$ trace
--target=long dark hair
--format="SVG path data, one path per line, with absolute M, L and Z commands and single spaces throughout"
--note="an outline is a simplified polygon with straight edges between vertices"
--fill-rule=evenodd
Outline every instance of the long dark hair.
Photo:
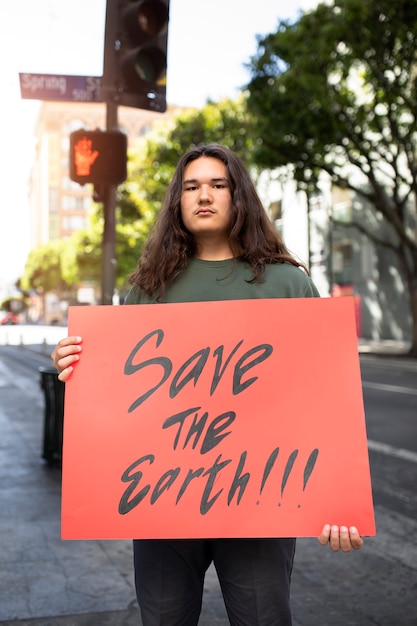
M 292 256 L 265 211 L 247 170 L 235 153 L 226 147 L 218 144 L 196 146 L 181 157 L 168 187 L 164 202 L 135 271 L 130 275 L 130 283 L 146 293 L 150 296 L 160 298 L 167 288 L 186 267 L 195 253 L 195 239 L 186 229 L 181 218 L 181 202 L 183 178 L 185 169 L 189 163 L 201 157 L 213 157 L 225 163 L 232 199 L 232 215 L 230 235 L 230 245 L 234 257 L 246 262 L 251 268 L 253 272 L 252 282 L 261 280 L 266 265 L 273 263 L 288 263 L 302 268 L 307 271 L 304 265 Z

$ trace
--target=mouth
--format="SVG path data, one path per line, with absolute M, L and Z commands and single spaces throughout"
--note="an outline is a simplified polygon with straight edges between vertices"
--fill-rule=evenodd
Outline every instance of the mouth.
M 214 214 L 214 212 L 212 209 L 208 208 L 199 208 L 195 213 L 195 215 L 203 215 Z

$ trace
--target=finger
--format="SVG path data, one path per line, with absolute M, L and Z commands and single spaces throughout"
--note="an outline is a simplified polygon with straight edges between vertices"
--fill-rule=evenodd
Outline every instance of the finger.
M 58 375 L 58 379 L 62 381 L 62 382 L 66 382 L 69 378 L 72 373 L 74 368 L 71 366 L 68 367 L 63 369 Z
M 331 527 L 327 523 L 323 528 L 321 533 L 317 538 L 320 544 L 324 546 L 328 544 L 329 543 Z
M 70 355 L 57 359 L 55 366 L 58 372 L 60 373 L 64 370 L 74 365 L 78 362 L 80 358 L 79 354 L 70 354 Z
M 330 548 L 334 551 L 339 551 L 341 547 L 340 540 L 340 534 L 339 527 L 335 525 L 333 525 L 332 527 L 331 525 L 330 538 Z M 341 528 L 346 528 L 346 532 L 347 531 L 347 527 L 343 527 Z
M 320 536 L 318 538 L 319 543 L 324 546 L 328 543 L 333 551 L 337 551 L 341 550 L 345 552 L 351 551 L 352 549 L 357 550 L 361 548 L 364 542 L 359 533 L 356 527 L 353 526 L 348 529 L 346 526 L 335 526 L 325 525 Z
M 339 542 L 340 548 L 343 552 L 347 552 L 351 551 L 352 547 L 351 541 L 350 538 L 349 530 L 346 526 L 342 526 L 340 527 L 339 536 Z
M 54 365 L 59 374 L 65 369 L 71 366 L 79 360 L 79 354 L 70 354 L 62 355 L 58 353 L 54 356 L 53 361 Z
M 82 342 L 82 337 L 78 336 L 67 336 L 60 340 L 56 346 L 54 351 L 59 348 L 72 345 L 79 344 Z
M 60 372 L 74 362 L 79 359 L 78 355 L 82 350 L 82 346 L 80 345 L 81 339 L 80 337 L 67 337 L 59 342 L 50 355 L 56 369 Z M 77 355 L 77 358 L 71 358 L 76 355 Z
M 353 549 L 356 550 L 360 549 L 363 546 L 364 542 L 357 529 L 357 528 L 352 526 L 349 530 L 351 544 Z
M 66 357 L 70 357 L 74 355 L 79 355 L 79 354 L 82 350 L 82 346 L 73 344 L 73 345 L 58 348 L 55 355 L 55 360 L 58 361 L 65 359 Z

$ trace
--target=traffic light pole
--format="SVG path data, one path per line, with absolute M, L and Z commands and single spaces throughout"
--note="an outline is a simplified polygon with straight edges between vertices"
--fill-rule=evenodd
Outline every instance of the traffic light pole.
M 106 122 L 107 131 L 117 130 L 118 125 L 117 114 L 117 105 L 141 108 L 161 112 L 166 111 L 166 90 L 167 44 L 170 0 L 107 0 L 104 51 L 104 62 L 102 82 L 102 94 L 107 105 Z M 115 223 L 116 199 L 117 185 L 105 183 L 97 195 L 103 198 L 104 224 L 102 255 L 102 284 L 101 303 L 105 305 L 112 304 L 115 284 L 116 266 L 115 243 L 116 234 Z
M 101 305 L 111 305 L 113 301 L 113 297 L 115 284 L 116 268 L 115 240 L 116 230 L 116 220 L 115 216 L 116 210 L 116 199 L 117 185 L 105 185 L 103 201 L 104 221 L 103 241 L 102 250 L 102 278 L 101 301 Z M 113 102 L 107 102 L 106 115 L 106 129 L 109 131 L 117 129 L 118 125 L 118 105 Z

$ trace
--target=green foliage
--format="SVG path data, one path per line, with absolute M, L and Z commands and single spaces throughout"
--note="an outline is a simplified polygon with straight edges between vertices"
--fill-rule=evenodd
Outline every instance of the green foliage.
M 0 302 L 0 311 L 19 313 L 26 310 L 28 308 L 28 304 L 27 300 L 23 294 L 18 297 L 11 297 L 7 298 Z
M 53 241 L 39 246 L 30 252 L 26 263 L 21 281 L 22 288 L 27 291 L 34 290 L 41 292 L 55 291 L 62 294 L 68 287 L 68 283 L 63 279 L 61 265 L 62 254 L 65 247 L 65 241 Z
M 316 188 L 320 173 L 326 172 L 335 186 L 350 189 L 381 218 L 385 226 L 382 236 L 364 223 L 354 224 L 377 244 L 390 248 L 396 254 L 409 288 L 414 327 L 414 341 L 417 354 L 417 129 L 417 3 L 413 0 L 335 0 L 333 4 L 320 4 L 315 10 L 303 14 L 296 23 L 281 22 L 276 32 L 260 40 L 257 55 L 250 61 L 251 80 L 248 86 L 248 107 L 253 121 L 256 144 L 255 158 L 260 165 L 270 168 L 290 165 L 300 188 L 310 191 Z
M 151 208 L 143 209 L 143 212 L 139 219 L 129 222 L 120 220 L 116 226 L 116 287 L 122 291 L 128 289 L 128 277 L 136 266 L 146 240 L 155 218 L 155 212 Z
M 101 271 L 101 244 L 103 227 L 97 215 L 92 214 L 90 217 L 90 223 L 89 228 L 77 231 L 65 243 L 62 253 L 62 273 L 65 280 L 72 285 L 76 285 L 85 282 L 91 282 L 100 283 Z
M 74 286 L 85 282 L 100 285 L 102 273 L 102 245 L 104 225 L 103 210 L 101 205 L 96 205 L 90 214 L 89 227 L 74 233 L 71 238 L 67 241 L 62 253 L 62 273 L 65 281 Z M 149 215 L 139 216 L 134 200 L 125 189 L 124 207 L 128 206 L 131 214 L 135 215 L 136 219 L 129 220 L 125 214 L 122 218 L 122 210 L 119 205 L 116 211 L 115 253 L 116 261 L 116 287 L 120 289 L 126 288 L 128 276 L 135 266 L 144 240 L 148 236 L 149 224 Z
M 193 146 L 203 143 L 221 143 L 233 149 L 246 163 L 250 163 L 253 150 L 253 145 L 250 138 L 250 125 L 244 100 L 242 97 L 239 101 L 224 100 L 218 103 L 208 103 L 201 109 L 191 109 L 183 111 L 167 124 L 160 126 L 151 134 L 130 171 L 130 179 L 136 181 L 138 202 L 143 206 L 147 201 L 151 209 L 156 215 L 160 208 L 168 185 L 170 181 L 179 158 Z
M 175 164 L 179 157 L 191 147 L 199 144 L 220 143 L 235 151 L 245 163 L 249 164 L 253 146 L 250 133 L 250 122 L 243 97 L 236 101 L 226 99 L 216 103 L 207 103 L 202 109 L 185 112 L 175 120 L 175 125 L 169 137 L 169 142 L 166 148 L 166 152 L 161 151 L 161 157 L 167 156 L 169 161 Z
M 254 121 L 254 132 L 258 136 L 256 158 L 261 164 L 270 167 L 292 163 L 296 177 L 301 182 L 315 181 L 318 168 L 328 170 L 337 182 L 347 178 L 342 167 L 348 162 L 366 174 L 378 172 L 377 162 L 383 159 L 390 164 L 390 172 L 383 176 L 380 172 L 376 179 L 394 188 L 397 170 L 396 156 L 402 153 L 407 159 L 411 145 L 415 145 L 417 127 L 414 113 L 417 102 L 416 81 L 417 3 L 404 1 L 393 3 L 389 0 L 338 0 L 332 5 L 318 5 L 317 10 L 304 14 L 296 24 L 281 23 L 277 32 L 260 40 L 258 54 L 251 61 L 252 78 L 249 87 L 248 106 Z

